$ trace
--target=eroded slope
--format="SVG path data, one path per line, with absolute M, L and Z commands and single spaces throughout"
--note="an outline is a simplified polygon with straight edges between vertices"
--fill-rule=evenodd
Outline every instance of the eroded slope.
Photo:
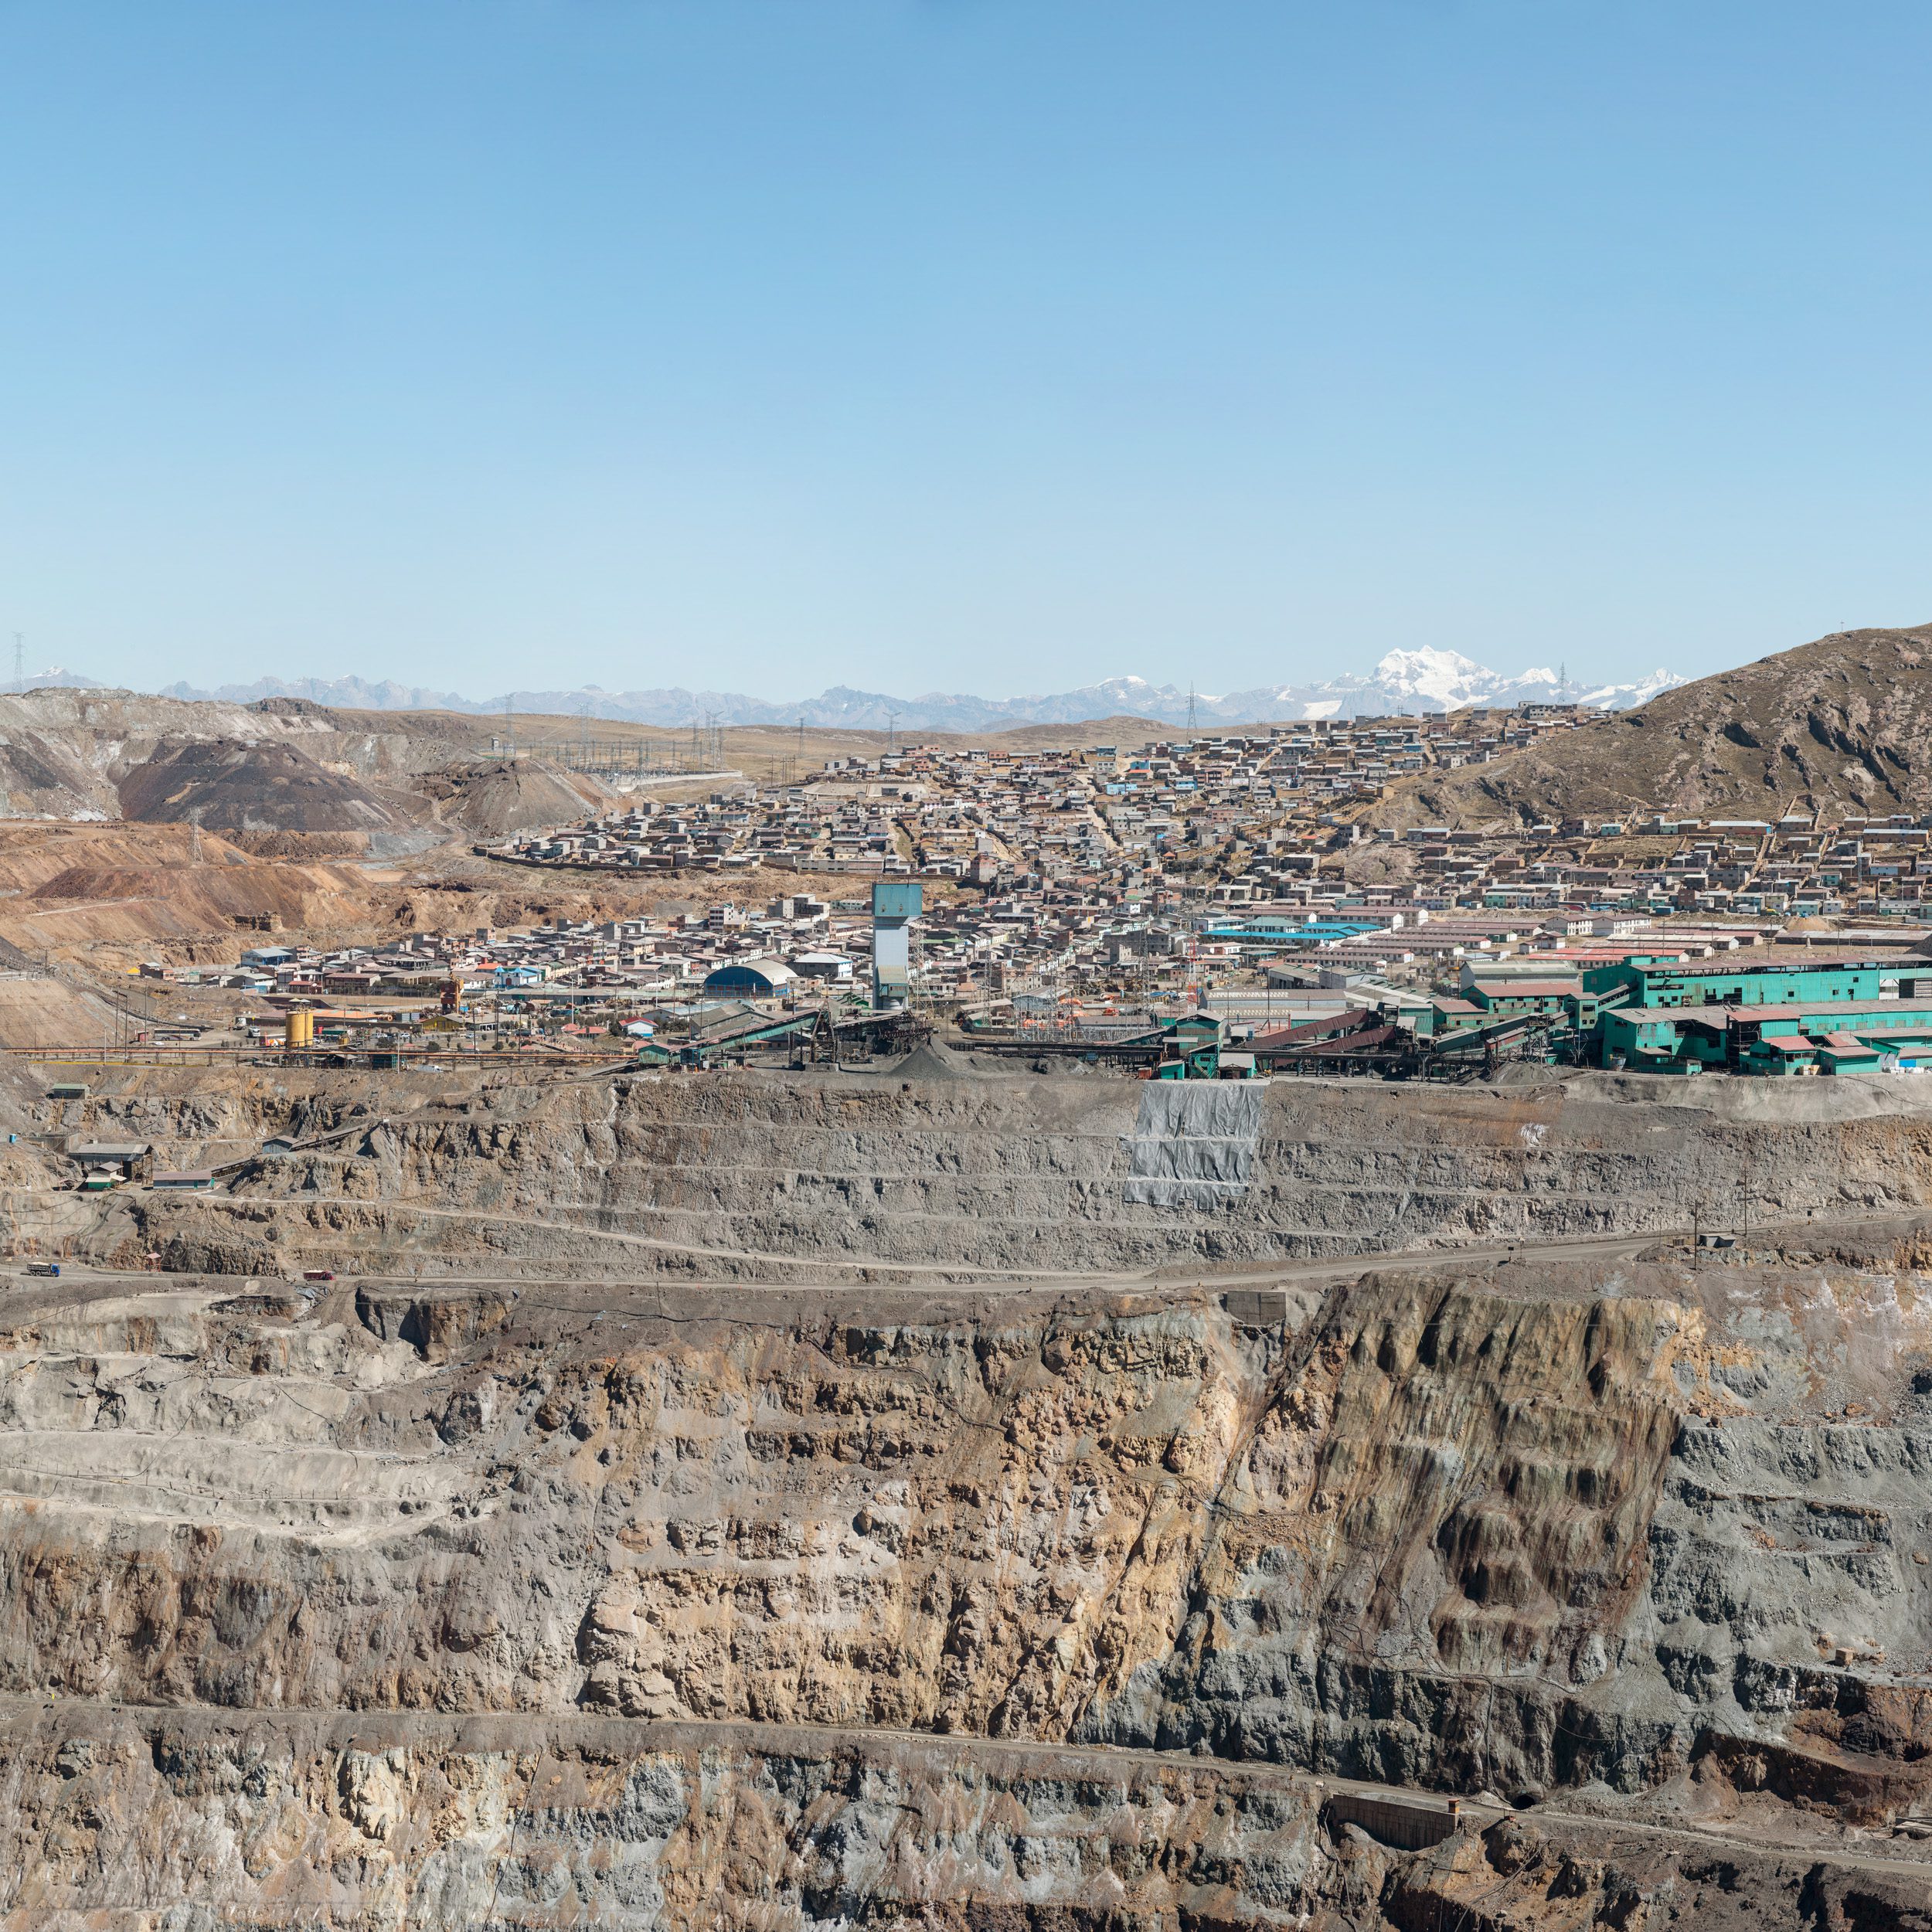
M 235 1177 L 216 1199 L 121 1200 L 91 1250 L 128 1260 L 158 1250 L 174 1269 L 278 1272 L 311 1266 L 785 1278 L 849 1281 L 855 1273 L 1092 1276 L 1509 1241 L 1554 1242 L 1777 1218 L 1821 1223 L 1921 1206 L 1932 1189 L 1932 1110 L 1910 1083 L 1705 1083 L 1590 1077 L 1530 1092 L 1393 1088 L 1366 1083 L 1276 1082 L 1264 1089 L 1015 1077 L 946 1082 L 837 1075 L 610 1076 L 556 1082 L 426 1075 L 377 1084 L 295 1070 L 250 1079 L 234 1098 L 190 1073 L 115 1077 L 68 1127 L 138 1128 L 182 1165 L 199 1165 L 212 1114 L 226 1111 L 223 1158 L 287 1119 L 310 1140 L 328 1128 L 355 1131 Z

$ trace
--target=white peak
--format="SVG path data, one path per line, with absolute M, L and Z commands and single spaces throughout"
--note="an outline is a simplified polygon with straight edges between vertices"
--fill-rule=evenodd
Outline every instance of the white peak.
M 1372 682 L 1391 692 L 1405 698 L 1428 699 L 1449 708 L 1466 703 L 1495 688 L 1499 681 L 1488 668 L 1454 651 L 1426 647 L 1411 651 L 1396 650 L 1386 653 L 1376 665 Z
M 1421 671 L 1451 671 L 1461 675 L 1488 675 L 1485 668 L 1458 652 L 1431 647 L 1423 647 L 1412 650 L 1393 649 L 1385 654 L 1375 667 L 1376 675 L 1383 676 Z

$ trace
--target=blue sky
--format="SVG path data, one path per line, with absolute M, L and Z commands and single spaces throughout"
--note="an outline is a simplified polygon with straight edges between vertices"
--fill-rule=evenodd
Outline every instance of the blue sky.
M 891 690 L 1053 690 L 1125 672 L 1219 689 L 1334 675 L 1397 647 L 1442 645 L 1508 669 L 1566 659 L 1573 675 L 1713 670 L 1842 626 L 1932 616 L 1932 134 L 1923 108 L 1932 14 L 1923 5 L 1463 0 L 1064 4 L 1057 0 L 575 0 L 0 2 L 0 633 L 26 632 L 28 657 L 138 684 L 356 672 L 453 689 L 691 685 L 789 697 L 838 681 Z

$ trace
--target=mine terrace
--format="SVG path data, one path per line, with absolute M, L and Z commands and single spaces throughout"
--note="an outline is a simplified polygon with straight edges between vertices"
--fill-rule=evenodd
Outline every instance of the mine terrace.
M 1562 713 L 1287 726 L 1128 747 L 845 743 L 808 780 L 750 738 L 600 771 L 455 722 L 175 706 L 160 743 L 130 697 L 0 701 L 63 797 L 0 829 L 0 1448 L 2 1926 L 209 1925 L 1063 1928 L 1913 1928 L 1932 1898 L 1932 1492 L 1931 959 L 1916 898 L 1926 821 L 1814 798 L 1761 820 L 1708 801 L 1621 814 L 1434 808 L 1465 781 L 1520 794 L 1626 728 Z

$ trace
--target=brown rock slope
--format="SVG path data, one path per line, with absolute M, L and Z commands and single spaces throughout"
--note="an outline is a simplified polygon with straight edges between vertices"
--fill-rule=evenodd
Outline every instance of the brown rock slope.
M 17 1234 L 174 1274 L 0 1276 L 0 1929 L 75 1927 L 942 1927 L 951 1932 L 1206 1928 L 1905 1927 L 1927 1923 L 1932 1782 L 1932 1121 L 1911 1082 L 1679 1083 L 1593 1076 L 1534 1093 L 1406 1093 L 1313 1080 L 1252 1090 L 1077 1080 L 341 1073 L 284 1067 L 103 1070 L 77 1100 L 0 1082 Z M 167 1166 L 240 1158 L 272 1131 L 308 1144 L 192 1199 L 61 1189 L 64 1138 L 150 1140 Z M 1363 1836 L 1345 1781 L 1523 1802 L 1413 1855 Z M 1696 1270 L 1673 1228 L 1743 1186 L 1756 1235 Z M 1203 1260 L 1244 1265 L 1226 1301 Z
M 1639 709 L 1604 717 L 1547 746 L 1531 747 L 1488 764 L 1420 779 L 1391 791 L 1371 815 L 1378 824 L 1539 820 L 1628 812 L 1641 806 L 1701 815 L 1726 811 L 1767 818 L 1795 807 L 1877 813 L 1932 811 L 1932 627 L 1842 632 L 1665 693 Z
M 509 1720 L 372 1713 L 267 1724 L 247 1714 L 192 1710 L 94 1710 L 22 1711 L 0 1733 L 10 1767 L 0 1855 L 14 1882 L 0 1903 L 5 1932 L 95 1932 L 98 1927 L 331 1927 L 336 1932 L 480 1932 L 485 1927 L 806 1932 L 863 1926 L 923 1932 L 1765 1932 L 1788 1926 L 1871 1932 L 1925 1932 L 1932 1923 L 1922 1876 L 1906 1861 L 1862 1862 L 1803 1847 L 1705 1841 L 1637 1822 L 1605 1826 L 1509 1817 L 1406 1855 L 1369 1838 L 1310 1781 L 1254 1767 L 1061 1748 L 618 1720 Z
M 1512 1926 L 1689 1923 L 1832 1924 L 1845 1873 L 1753 1850 L 1753 1821 L 1772 1804 L 1787 1846 L 1854 1819 L 1906 1872 L 1859 1879 L 1867 1925 L 1905 1925 L 1932 1893 L 1932 1868 L 1885 1829 L 1927 1806 L 1932 1616 L 1915 1563 L 1928 1551 L 1926 1283 L 1858 1267 L 1510 1265 L 1305 1287 L 1265 1327 L 1233 1322 L 1216 1298 L 597 1287 L 23 1284 L 0 1302 L 0 1689 L 63 1703 L 0 1730 L 15 1917 L 198 1900 L 211 1923 L 400 1924 L 893 1924 L 961 1927 L 1283 1924 L 1332 1908 L 1358 1926 L 1448 1924 L 1507 1898 Z M 1302 1774 L 1540 1795 L 1550 1812 L 1410 1862 L 1324 1826 Z M 1891 1370 L 1855 1417 L 1825 1413 L 1818 1389 L 1863 1332 L 1889 1325 Z M 1603 1815 L 1582 1848 L 1571 1807 Z
M 199 822 L 221 830 L 328 832 L 386 830 L 403 821 L 395 810 L 357 780 L 324 767 L 291 743 L 219 738 L 167 741 L 119 781 L 118 796 L 126 818 L 157 822 Z
M 594 777 L 564 770 L 538 759 L 503 757 L 460 762 L 418 778 L 415 787 L 445 821 L 472 833 L 496 838 L 526 828 L 559 825 L 616 809 L 623 803 L 619 794 Z
M 215 941 L 231 957 L 239 920 L 272 918 L 280 930 L 378 934 L 390 928 L 394 902 L 385 889 L 396 875 L 348 863 L 275 862 L 257 859 L 210 830 L 197 838 L 190 826 L 115 821 L 68 824 L 41 821 L 0 827 L 0 933 L 37 961 L 46 953 L 86 955 L 97 969 L 104 944 L 140 947 L 172 940 Z

